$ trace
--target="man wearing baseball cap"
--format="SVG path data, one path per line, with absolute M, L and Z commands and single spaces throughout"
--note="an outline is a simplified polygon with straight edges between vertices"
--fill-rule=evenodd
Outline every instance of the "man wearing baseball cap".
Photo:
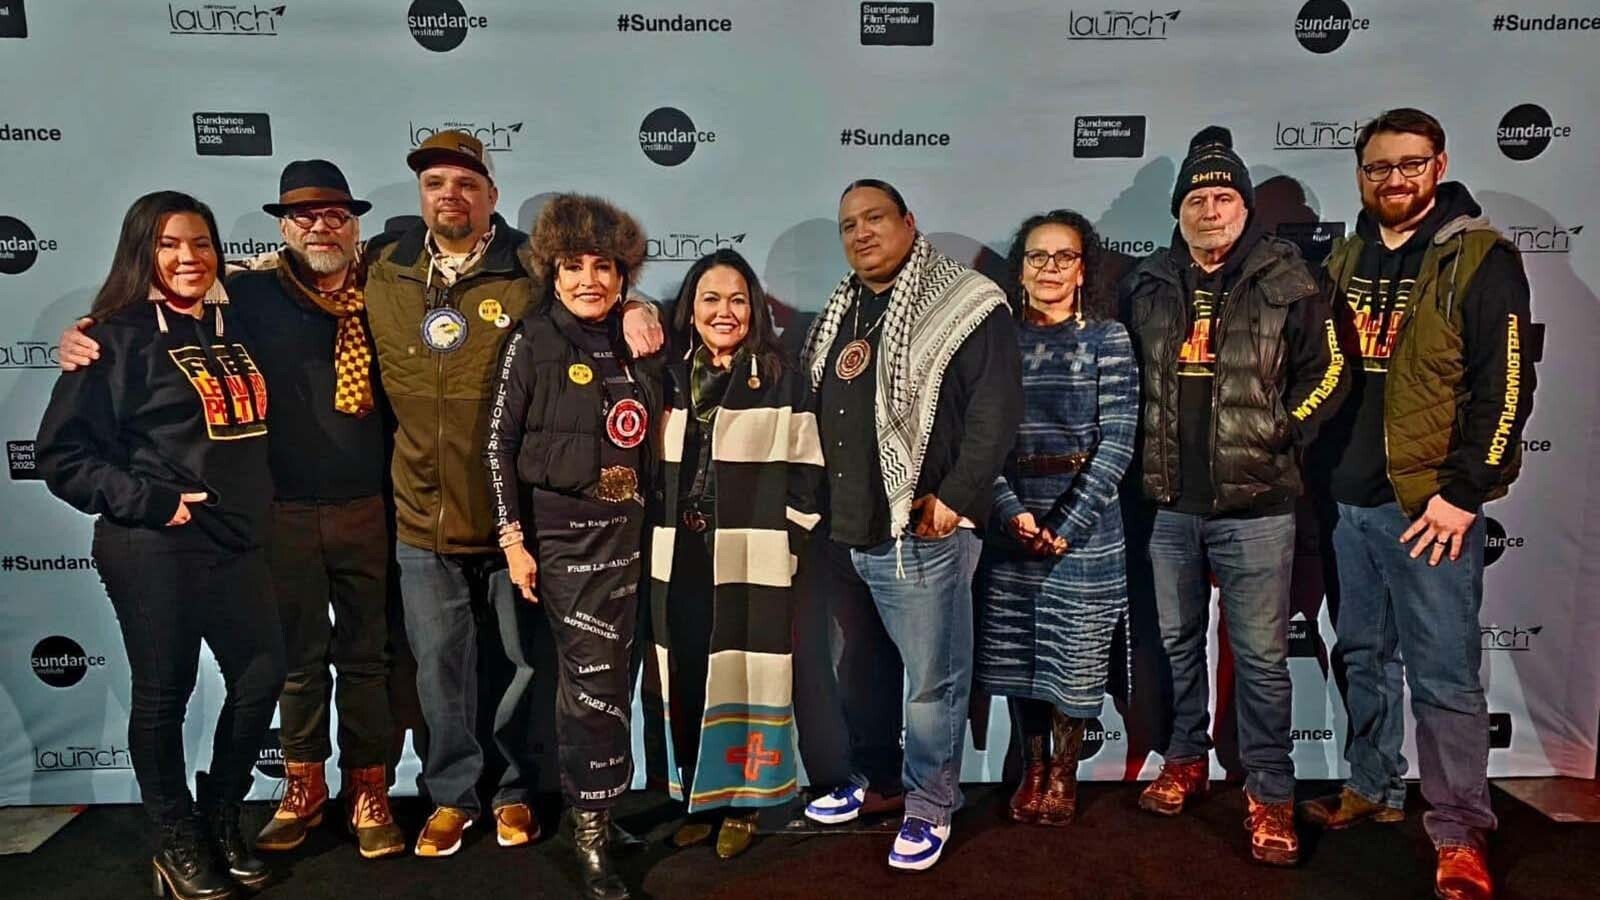
M 226 283 L 230 310 L 256 336 L 255 356 L 272 392 L 273 432 L 269 455 L 275 493 L 267 553 L 289 669 L 279 704 L 281 742 L 285 760 L 285 791 L 279 806 L 256 840 L 256 850 L 287 850 L 299 846 L 322 814 L 329 791 L 323 767 L 331 755 L 329 659 L 336 669 L 339 755 L 346 812 L 363 857 L 376 858 L 404 852 L 406 839 L 389 812 L 385 761 L 393 726 L 388 690 L 388 530 L 383 493 L 384 430 L 376 408 L 372 347 L 366 323 L 364 276 L 358 253 L 359 219 L 372 205 L 352 196 L 343 171 L 324 159 L 291 161 L 281 173 L 278 202 L 263 204 L 263 210 L 277 219 L 286 247 L 231 270 Z M 219 837 L 236 878 L 265 877 L 265 868 L 249 859 L 241 836 L 230 832 Z M 74 328 L 62 338 L 63 369 L 92 363 L 98 346 Z M 209 793 L 205 780 L 200 781 L 202 803 Z
M 532 733 L 532 636 L 539 612 L 512 588 L 497 541 L 488 486 L 482 475 L 482 452 L 487 440 L 491 394 L 505 338 L 537 298 L 523 261 L 529 238 L 494 212 L 499 196 L 492 159 L 479 140 L 463 131 L 440 131 L 408 154 L 407 162 L 418 178 L 422 223 L 369 244 L 368 309 L 383 385 L 396 421 L 392 466 L 398 557 L 406 631 L 418 666 L 417 689 L 429 735 L 423 780 L 435 807 L 414 848 L 419 857 L 449 856 L 459 850 L 463 831 L 483 814 L 476 790 L 485 756 L 476 738 L 478 609 L 490 614 L 515 674 L 496 708 L 494 740 L 508 764 L 491 805 L 501 846 L 525 845 L 538 837 L 539 827 L 528 804 L 536 773 Z M 661 343 L 657 314 L 646 304 L 630 310 L 629 341 L 637 352 L 652 353 Z
M 1211 125 L 1195 135 L 1179 172 L 1171 207 L 1178 222 L 1171 244 L 1140 262 L 1122 286 L 1139 355 L 1144 398 L 1142 480 L 1145 492 L 1158 506 L 1150 543 L 1160 628 L 1173 679 L 1173 729 L 1161 774 L 1140 796 L 1141 808 L 1172 816 L 1209 788 L 1208 666 L 1206 652 L 1210 599 L 1207 566 L 1216 575 L 1234 661 L 1239 737 L 1254 859 L 1269 864 L 1294 865 L 1300 850 L 1293 817 L 1294 768 L 1290 756 L 1292 687 L 1287 662 L 1289 591 L 1294 551 L 1293 506 L 1302 489 L 1297 457 L 1341 398 L 1348 382 L 1325 291 L 1292 244 L 1268 235 L 1254 214 L 1250 172 L 1233 149 L 1229 130 Z
M 495 545 L 489 496 L 480 473 L 491 387 L 504 338 L 534 300 L 528 276 L 516 254 L 528 239 L 494 212 L 498 197 L 490 156 L 476 138 L 460 131 L 441 131 L 410 152 L 406 161 L 418 177 L 422 224 L 377 238 L 368 248 L 368 311 L 384 389 L 396 422 L 391 466 L 401 593 L 408 642 L 417 662 L 417 690 L 428 732 L 422 779 L 435 808 L 415 845 L 418 856 L 448 856 L 459 850 L 463 830 L 483 814 L 477 792 L 485 757 L 477 738 L 477 609 L 486 605 L 517 674 L 498 703 L 493 734 L 508 764 L 493 802 L 501 846 L 530 843 L 539 831 L 528 805 L 536 761 L 531 739 L 531 633 L 535 610 L 520 608 Z

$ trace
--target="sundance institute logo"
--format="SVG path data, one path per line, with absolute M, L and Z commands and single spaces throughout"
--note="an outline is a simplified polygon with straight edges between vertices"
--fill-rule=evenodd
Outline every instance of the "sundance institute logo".
M 263 737 L 258 752 L 255 769 L 263 775 L 270 778 L 281 779 L 285 777 L 285 760 L 280 741 L 280 728 L 270 728 Z
M 663 166 L 676 166 L 686 161 L 692 155 L 698 143 L 715 143 L 716 132 L 697 130 L 691 119 L 683 111 L 670 107 L 661 107 L 649 113 L 640 125 L 639 140 L 642 151 L 651 161 Z
M 1504 155 L 1515 161 L 1527 161 L 1535 158 L 1545 151 L 1553 139 L 1571 137 L 1571 125 L 1556 126 L 1547 110 L 1537 104 L 1527 103 L 1515 107 L 1506 113 L 1499 123 L 1496 134 L 1497 143 Z
M 1101 751 L 1107 742 L 1121 741 L 1123 737 L 1122 731 L 1113 729 L 1107 729 L 1097 717 L 1086 722 L 1080 761 L 1091 759 Z
M 265 7 L 254 4 L 231 4 L 206 3 L 202 4 L 167 4 L 170 34 L 184 36 L 276 36 L 278 32 L 278 21 L 285 13 L 286 5 Z
M 52 687 L 61 688 L 71 687 L 81 682 L 91 667 L 98 668 L 106 666 L 106 657 L 87 654 L 82 646 L 75 641 L 64 636 L 51 636 L 42 640 L 35 645 L 30 656 L 30 665 L 35 675 L 44 683 Z
M 1297 39 L 1304 48 L 1314 53 L 1323 54 L 1331 53 L 1343 46 L 1353 31 L 1364 31 L 1371 28 L 1370 19 L 1354 17 L 1344 0 L 1309 0 L 1300 10 L 1294 24 L 1294 32 Z
M 15 217 L 0 215 L 0 274 L 16 275 L 27 271 L 36 263 L 39 253 L 58 250 L 58 245 L 55 240 L 38 238 L 28 225 Z
M 447 52 L 461 45 L 471 29 L 483 28 L 488 26 L 487 16 L 468 15 L 459 0 L 413 0 L 408 10 L 407 25 L 414 39 L 425 49 L 435 52 Z

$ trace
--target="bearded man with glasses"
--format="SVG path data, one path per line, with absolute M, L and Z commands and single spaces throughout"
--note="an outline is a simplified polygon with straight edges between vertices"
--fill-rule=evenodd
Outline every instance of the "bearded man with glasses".
M 1479 672 L 1485 502 L 1504 496 L 1520 468 L 1520 436 L 1531 406 L 1534 383 L 1533 361 L 1525 356 L 1530 307 L 1528 285 L 1518 251 L 1492 228 L 1464 185 L 1443 180 L 1449 163 L 1442 126 L 1426 112 L 1403 107 L 1385 112 L 1366 125 L 1356 141 L 1356 181 L 1363 206 L 1354 236 L 1332 250 L 1326 265 L 1358 342 L 1353 348 L 1354 392 L 1315 446 L 1313 470 L 1326 475 L 1325 491 L 1338 508 L 1332 539 L 1339 580 L 1336 654 L 1346 666 L 1351 777 L 1339 794 L 1304 804 L 1304 817 L 1329 829 L 1403 820 L 1406 793 L 1401 672 L 1411 687 L 1427 833 L 1437 849 L 1436 890 L 1440 897 L 1490 898 L 1493 891 L 1484 856 L 1487 834 L 1496 826 L 1488 790 L 1489 720 Z
M 376 398 L 375 359 L 366 320 L 358 217 L 372 208 L 369 202 L 352 197 L 344 174 L 331 162 L 315 159 L 290 162 L 280 176 L 280 199 L 261 208 L 278 219 L 286 248 L 250 260 L 246 271 L 233 270 L 226 283 L 229 311 L 255 336 L 256 360 L 272 390 L 273 430 L 269 453 L 274 493 L 267 555 L 289 669 L 279 704 L 280 736 L 286 773 L 283 801 L 256 840 L 256 850 L 275 851 L 296 848 L 321 819 L 329 791 L 323 767 L 331 755 L 329 659 L 337 672 L 339 759 L 348 824 L 365 858 L 402 854 L 406 839 L 389 812 L 386 764 L 393 729 L 389 689 L 388 565 L 390 537 L 384 498 L 385 433 Z M 80 332 L 87 318 L 61 337 L 62 367 L 70 371 L 98 359 L 98 344 Z

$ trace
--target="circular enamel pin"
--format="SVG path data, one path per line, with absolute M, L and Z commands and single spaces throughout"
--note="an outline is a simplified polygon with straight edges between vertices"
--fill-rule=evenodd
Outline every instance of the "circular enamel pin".
M 492 298 L 486 298 L 479 303 L 477 310 L 480 319 L 487 323 L 495 323 L 504 313 L 501 303 L 497 300 Z
M 569 365 L 568 372 L 569 379 L 574 383 L 580 385 L 588 385 L 593 379 L 593 372 L 591 368 L 585 364 L 579 363 Z
M 466 318 L 458 311 L 449 307 L 438 307 L 425 314 L 421 327 L 421 335 L 424 343 L 430 350 L 441 353 L 450 353 L 460 348 L 464 343 L 467 336 L 468 324 Z
M 617 446 L 624 449 L 630 449 L 638 446 L 644 439 L 648 424 L 648 414 L 646 408 L 637 399 L 625 398 L 615 403 L 611 408 L 606 418 L 607 437 Z

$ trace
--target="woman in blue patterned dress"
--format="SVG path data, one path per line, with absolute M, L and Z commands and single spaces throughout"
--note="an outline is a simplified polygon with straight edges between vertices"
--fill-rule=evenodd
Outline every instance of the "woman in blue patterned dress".
M 1127 331 L 1114 319 L 1114 290 L 1101 264 L 1101 243 L 1091 224 L 1076 212 L 1057 210 L 1027 218 L 1018 230 L 1009 255 L 1023 365 L 1026 411 L 1013 450 L 995 486 L 994 516 L 976 581 L 981 602 L 974 683 L 995 696 L 1006 696 L 1023 740 L 1024 777 L 1008 808 L 1016 821 L 1063 826 L 1075 818 L 1077 765 L 1087 723 L 1101 713 L 1114 633 L 1127 610 L 1124 538 L 1116 487 L 1131 459 L 1136 428 L 1138 374 Z

